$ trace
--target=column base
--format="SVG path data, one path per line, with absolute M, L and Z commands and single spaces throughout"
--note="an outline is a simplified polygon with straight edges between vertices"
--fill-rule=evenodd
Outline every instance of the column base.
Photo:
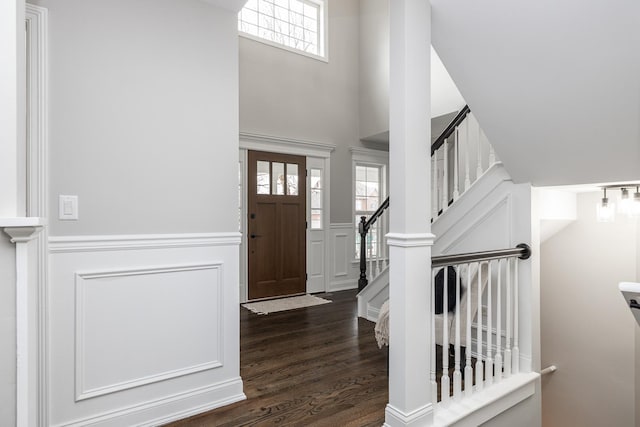
M 421 427 L 433 425 L 433 405 L 430 403 L 422 407 L 409 413 L 405 413 L 389 404 L 386 406 L 385 413 L 385 420 L 384 427 L 399 427 L 408 426 Z

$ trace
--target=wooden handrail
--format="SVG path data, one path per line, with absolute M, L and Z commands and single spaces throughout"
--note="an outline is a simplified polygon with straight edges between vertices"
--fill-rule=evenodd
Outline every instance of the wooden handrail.
M 469 112 L 470 114 L 470 109 L 468 105 L 465 105 L 462 109 L 445 129 L 442 133 L 434 142 L 431 146 L 431 155 L 433 156 L 436 150 L 440 148 L 444 143 L 445 140 L 451 136 L 455 129 L 466 117 Z

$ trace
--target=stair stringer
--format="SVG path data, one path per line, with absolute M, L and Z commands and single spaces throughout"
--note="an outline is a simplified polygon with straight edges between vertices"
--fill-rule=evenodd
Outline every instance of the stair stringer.
M 528 197 L 528 185 L 517 185 L 513 183 L 501 163 L 497 163 L 488 170 L 453 204 L 432 225 L 432 233 L 437 236 L 432 250 L 433 256 L 446 254 L 471 252 L 512 247 L 519 243 L 514 240 L 516 225 L 514 219 L 516 206 L 514 198 L 521 197 L 519 189 L 523 188 L 524 192 L 523 197 Z
M 380 309 L 382 305 L 389 297 L 389 277 L 388 266 L 381 271 L 379 275 L 375 278 L 361 291 L 357 294 L 358 316 L 364 318 L 373 322 L 377 321 Z

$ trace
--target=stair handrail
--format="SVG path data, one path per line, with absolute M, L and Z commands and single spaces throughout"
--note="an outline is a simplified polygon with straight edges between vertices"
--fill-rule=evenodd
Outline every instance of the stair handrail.
M 368 283 L 368 280 L 366 274 L 366 237 L 371 227 L 389 206 L 389 197 L 387 197 L 370 218 L 367 220 L 366 216 L 361 216 L 361 220 L 358 227 L 358 231 L 361 239 L 360 250 L 360 276 L 358 282 L 358 290 L 360 291 L 366 287 Z
M 525 243 L 520 243 L 514 248 L 501 249 L 457 254 L 434 256 L 432 258 L 432 268 L 444 267 L 473 262 L 481 262 L 498 259 L 508 258 L 516 256 L 520 259 L 525 260 L 530 258 L 531 254 L 531 249 L 529 245 Z
M 361 242 L 360 247 L 360 275 L 358 281 L 358 290 L 360 291 L 368 285 L 366 262 L 367 264 L 366 253 L 366 237 L 371 227 L 389 206 L 389 197 L 387 197 L 374 213 L 367 220 L 366 216 L 361 216 L 358 226 L 358 231 L 360 235 Z M 431 146 L 431 157 L 435 153 L 454 132 L 457 127 L 465 120 L 470 112 L 470 107 L 466 104 L 448 125 Z
M 446 139 L 450 137 L 458 126 L 464 121 L 466 117 L 470 112 L 470 107 L 466 104 L 449 124 L 441 134 L 434 142 L 431 146 L 431 156 L 443 145 Z

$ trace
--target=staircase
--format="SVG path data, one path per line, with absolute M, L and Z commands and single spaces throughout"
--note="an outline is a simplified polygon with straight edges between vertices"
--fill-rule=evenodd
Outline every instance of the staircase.
M 432 176 L 432 213 L 431 217 L 434 234 L 438 236 L 434 250 L 434 255 L 452 253 L 437 243 L 455 226 L 460 229 L 459 218 L 470 212 L 473 206 L 501 182 L 509 179 L 474 115 L 471 112 L 469 106 L 465 106 L 453 119 L 431 146 Z M 358 315 L 375 322 L 381 306 L 388 298 L 388 257 L 384 237 L 388 230 L 388 217 L 389 197 L 370 218 L 362 217 L 359 226 L 360 242 L 360 272 L 358 300 Z M 499 244 L 477 248 L 472 245 L 470 250 L 480 250 L 498 247 L 507 247 L 507 243 L 499 242 Z
M 539 374 L 532 372 L 532 338 L 535 333 L 530 317 L 532 289 L 531 282 L 531 263 L 519 261 L 528 258 L 531 252 L 528 245 L 519 242 L 531 242 L 531 187 L 526 184 L 515 184 L 501 163 L 469 108 L 465 106 L 432 146 L 432 209 L 431 214 L 432 232 L 437 236 L 432 249 L 431 331 L 424 332 L 431 335 L 432 351 L 429 375 L 435 416 L 433 425 L 477 425 L 489 419 L 487 414 L 495 415 L 533 395 Z M 370 219 L 362 218 L 360 223 L 361 241 L 361 288 L 357 296 L 359 316 L 375 322 L 390 292 L 388 259 L 378 255 L 387 253 L 382 244 L 384 233 L 370 239 L 369 232 L 379 233 L 386 227 L 374 225 L 382 217 L 388 224 L 388 200 Z M 445 308 L 453 301 L 452 311 L 445 309 L 438 312 L 435 308 L 440 301 Z M 451 357 L 443 357 L 443 348 L 451 351 Z

